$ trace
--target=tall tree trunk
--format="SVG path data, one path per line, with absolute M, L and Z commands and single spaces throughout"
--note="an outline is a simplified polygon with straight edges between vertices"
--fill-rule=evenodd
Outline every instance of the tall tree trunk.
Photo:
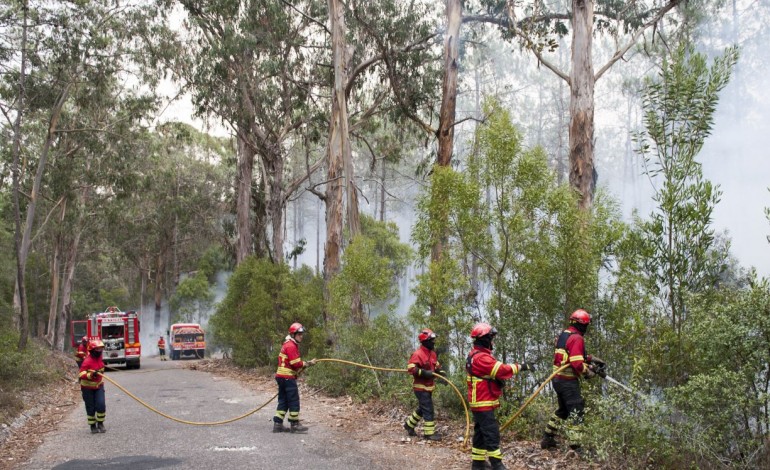
M 159 253 L 156 259 L 156 275 L 154 293 L 154 331 L 160 331 L 161 313 L 163 294 L 163 287 L 165 275 L 165 270 L 166 262 L 164 253 Z
M 345 92 L 346 74 L 344 43 L 344 15 L 343 6 L 340 0 L 328 0 L 329 12 L 332 35 L 332 44 L 334 79 L 334 85 L 332 91 L 332 110 L 330 122 L 329 140 L 327 150 L 328 170 L 327 185 L 325 198 L 326 208 L 326 238 L 324 262 L 324 275 L 325 293 L 328 299 L 328 285 L 330 281 L 340 270 L 340 257 L 343 244 L 343 193 L 346 183 L 342 180 L 345 176 L 345 146 L 349 144 L 347 121 L 347 105 Z
M 573 9 L 572 66 L 570 74 L 570 85 L 571 89 L 570 112 L 571 117 L 569 137 L 570 143 L 570 184 L 579 194 L 579 207 L 584 210 L 590 209 L 595 191 L 596 175 L 594 164 L 594 88 L 595 82 L 592 59 L 593 10 L 594 4 L 593 0 L 572 0 Z
M 438 145 L 437 165 L 444 167 L 450 166 L 453 151 L 457 93 L 457 87 L 459 63 L 459 39 L 462 16 L 462 5 L 461 0 L 445 0 L 446 9 L 447 25 L 444 41 L 444 75 L 442 87 L 442 100 L 439 115 L 439 126 L 437 131 Z M 447 233 L 442 233 L 434 244 L 431 257 L 432 261 L 440 261 L 447 238 Z M 440 225 L 445 226 L 445 222 Z
M 381 163 L 381 175 L 380 198 L 380 210 L 379 219 L 381 222 L 385 222 L 386 210 L 386 194 L 387 196 L 386 187 L 387 165 L 387 160 L 382 158 Z
M 62 299 L 55 339 L 56 349 L 60 351 L 64 350 L 67 325 L 71 317 L 72 307 L 72 296 L 75 270 L 79 251 L 79 244 L 83 230 L 90 187 L 85 185 L 78 194 L 77 207 L 77 218 L 72 228 L 72 238 L 66 258 L 63 275 L 62 290 Z M 90 172 L 91 158 L 86 158 L 85 169 L 86 173 Z
M 55 344 L 56 350 L 63 351 L 65 342 L 67 324 L 70 318 L 72 309 L 72 296 L 74 280 L 74 275 L 76 266 L 80 240 L 82 232 L 82 223 L 83 217 L 81 215 L 72 240 L 69 246 L 63 274 L 61 307 L 59 312 L 58 325 L 56 331 Z
M 40 156 L 27 209 L 25 224 L 18 256 L 21 272 L 17 279 L 18 284 L 15 290 L 17 295 L 14 299 L 14 311 L 20 315 L 20 337 L 19 348 L 23 349 L 26 345 L 27 337 L 29 333 L 28 318 L 28 312 L 26 307 L 26 297 L 24 301 L 25 305 L 22 307 L 22 295 L 26 296 L 23 280 L 25 273 L 27 260 L 32 240 L 32 230 L 38 200 L 40 196 L 40 191 L 48 157 L 56 133 L 61 112 L 69 94 L 71 83 L 67 83 L 61 91 L 51 112 L 47 134 Z
M 252 253 L 252 241 L 250 211 L 252 197 L 251 193 L 253 172 L 255 152 L 240 136 L 236 136 L 239 160 L 237 170 L 236 223 L 236 227 L 238 238 L 236 249 L 236 264 L 239 264 Z
M 271 220 L 273 255 L 273 262 L 279 264 L 284 262 L 284 204 L 283 181 L 284 162 L 281 154 L 275 154 L 263 159 L 269 189 L 268 204 L 268 213 Z
M 62 242 L 62 234 L 58 233 L 54 241 L 53 254 L 51 265 L 51 282 L 52 282 L 49 306 L 49 315 L 46 333 L 46 340 L 51 347 L 55 349 L 56 335 L 56 322 L 58 314 L 60 281 L 59 272 L 59 254 Z M 66 197 L 62 202 L 60 221 L 60 227 L 63 223 L 66 212 Z
M 13 151 L 13 163 L 12 167 L 13 177 L 13 195 L 15 226 L 14 241 L 16 260 L 16 289 L 14 297 L 14 320 L 17 324 L 20 334 L 18 349 L 22 350 L 26 347 L 28 335 L 28 315 L 25 285 L 25 261 L 22 257 L 21 221 L 19 196 L 20 190 L 20 159 L 21 125 L 24 108 L 26 69 L 27 22 L 28 14 L 28 2 L 24 0 L 23 5 L 22 37 L 20 48 L 21 52 L 20 59 L 21 60 L 17 102 L 17 112 L 14 124 Z M 18 297 L 18 306 L 15 304 Z

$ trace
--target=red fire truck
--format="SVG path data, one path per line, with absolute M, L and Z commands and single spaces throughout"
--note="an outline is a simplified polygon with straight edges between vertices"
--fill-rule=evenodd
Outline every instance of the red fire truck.
M 103 312 L 90 314 L 86 320 L 72 320 L 72 344 L 75 348 L 82 337 L 86 336 L 90 339 L 102 339 L 104 346 L 103 360 L 106 365 L 125 365 L 127 369 L 140 369 L 141 346 L 139 337 L 140 329 L 140 313 L 133 311 L 120 311 L 116 306 L 110 306 Z
M 177 360 L 184 356 L 190 356 L 200 359 L 204 358 L 206 345 L 204 331 L 198 323 L 177 323 L 170 326 L 168 333 L 169 337 L 170 356 L 172 360 Z

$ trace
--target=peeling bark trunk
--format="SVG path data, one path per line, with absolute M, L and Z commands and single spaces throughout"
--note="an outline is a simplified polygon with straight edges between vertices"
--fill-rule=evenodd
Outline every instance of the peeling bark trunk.
M 284 203 L 283 180 L 284 162 L 281 155 L 272 155 L 268 158 L 264 158 L 263 163 L 266 170 L 269 190 L 268 201 L 268 215 L 271 221 L 273 256 L 273 263 L 280 264 L 284 262 Z
M 571 87 L 569 140 L 570 150 L 570 184 L 579 194 L 579 207 L 583 210 L 589 210 L 592 204 L 595 188 L 596 174 L 594 166 L 594 90 L 595 82 L 591 52 L 592 52 L 593 0 L 572 0 L 573 7 L 572 68 L 570 74 L 570 83 Z
M 459 63 L 459 43 L 460 27 L 462 19 L 462 5 L 461 0 L 446 0 L 447 29 L 444 40 L 444 76 L 442 88 L 442 101 L 439 116 L 439 127 L 437 131 L 438 145 L 437 165 L 444 167 L 450 166 L 453 149 L 454 137 L 454 130 L 456 111 L 457 87 Z M 438 240 L 434 244 L 431 253 L 431 259 L 434 263 L 441 259 L 447 239 L 447 233 L 441 233 Z M 442 227 L 446 225 L 446 221 L 439 222 Z
M 332 39 L 334 79 L 334 86 L 332 90 L 332 110 L 327 151 L 328 169 L 326 195 L 326 237 L 324 263 L 324 274 L 325 294 L 328 299 L 328 283 L 340 270 L 340 255 L 343 243 L 343 192 L 346 184 L 343 180 L 345 171 L 345 144 L 348 135 L 347 122 L 347 106 L 344 86 L 345 69 L 344 32 L 344 14 L 341 2 L 337 0 L 328 0 Z
M 255 154 L 252 148 L 243 141 L 241 137 L 237 137 L 238 156 L 239 156 L 237 175 L 236 219 L 236 227 L 238 238 L 236 250 L 236 264 L 239 264 L 252 253 L 252 239 L 250 215 L 251 200 L 252 200 L 251 194 L 254 160 Z

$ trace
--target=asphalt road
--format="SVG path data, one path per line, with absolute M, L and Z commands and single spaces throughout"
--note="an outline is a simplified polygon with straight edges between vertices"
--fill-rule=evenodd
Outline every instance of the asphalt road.
M 107 415 L 105 423 L 107 433 L 91 435 L 82 402 L 61 423 L 57 430 L 46 435 L 44 442 L 21 469 L 112 469 L 129 468 L 133 470 L 164 469 L 271 469 L 275 468 L 330 469 L 365 468 L 372 470 L 389 468 L 378 462 L 377 455 L 366 455 L 354 446 L 346 445 L 345 436 L 320 428 L 311 428 L 309 434 L 273 433 L 271 419 L 275 410 L 275 401 L 250 417 L 220 426 L 190 426 L 169 420 L 147 409 L 108 382 L 106 386 Z M 234 381 L 205 372 L 179 368 L 179 363 L 174 361 L 161 362 L 156 358 L 143 358 L 141 370 L 108 372 L 109 377 L 160 411 L 185 420 L 205 422 L 222 420 L 240 415 L 266 402 L 272 395 L 246 389 Z

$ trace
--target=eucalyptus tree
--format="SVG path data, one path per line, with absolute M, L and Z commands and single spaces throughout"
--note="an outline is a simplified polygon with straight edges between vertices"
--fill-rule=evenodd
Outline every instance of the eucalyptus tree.
M 141 283 L 141 295 L 140 304 L 144 304 L 145 290 L 151 286 L 154 305 L 154 327 L 159 330 L 163 301 L 176 287 L 180 273 L 195 271 L 199 260 L 213 244 L 221 244 L 223 237 L 223 215 L 230 195 L 227 182 L 233 173 L 223 163 L 234 150 L 228 139 L 213 138 L 195 130 L 189 125 L 173 122 L 162 125 L 153 133 L 146 132 L 133 148 L 138 158 L 129 176 L 130 186 L 119 192 L 112 192 L 110 199 L 105 203 L 108 227 L 120 227 L 117 232 L 110 231 L 109 244 L 134 266 Z
M 315 162 L 307 172 L 287 181 L 287 146 L 300 127 L 311 119 L 313 103 L 311 92 L 315 86 L 317 39 L 320 26 L 313 16 L 319 8 L 315 1 L 278 2 L 269 0 L 230 1 L 226 0 L 164 0 L 159 3 L 169 9 L 181 4 L 188 17 L 184 23 L 186 35 L 180 35 L 179 55 L 173 66 L 174 72 L 191 94 L 199 115 L 216 116 L 229 126 L 237 137 L 239 153 L 236 206 L 238 235 L 237 262 L 241 261 L 252 252 L 255 243 L 257 255 L 269 256 L 276 262 L 283 262 L 284 215 L 287 199 L 322 162 Z M 251 233 L 251 212 L 254 160 L 257 155 L 260 163 L 260 187 L 264 187 L 264 204 L 254 206 L 258 226 L 266 225 L 259 220 L 270 220 L 271 244 L 267 243 L 268 233 Z
M 25 206 L 26 214 L 18 249 L 19 278 L 23 280 L 23 274 L 32 243 L 37 209 L 45 190 L 43 186 L 49 158 L 57 151 L 61 138 L 60 125 L 63 112 L 78 92 L 107 77 L 125 73 L 132 58 L 137 58 L 135 37 L 146 33 L 155 15 L 148 5 L 121 5 L 112 1 L 68 2 L 32 1 L 19 11 L 30 18 L 29 24 L 22 29 L 18 42 L 11 36 L 12 53 L 8 54 L 4 66 L 8 73 L 19 77 L 19 84 L 26 79 L 24 86 L 2 89 L 6 102 L 25 103 L 23 107 L 5 115 L 10 118 L 13 113 L 18 122 L 22 116 L 33 125 L 17 127 L 19 138 L 36 146 L 24 148 L 35 176 L 29 176 L 29 196 Z M 22 332 L 19 344 L 23 347 L 27 334 L 25 313 L 21 307 L 24 285 L 21 281 L 14 303 L 17 314 L 21 316 Z M 23 68 L 30 64 L 29 71 L 25 73 Z
M 570 90 L 569 156 L 569 183 L 580 194 L 579 205 L 582 209 L 588 209 L 592 204 L 596 185 L 597 175 L 594 160 L 594 84 L 618 61 L 625 58 L 630 49 L 640 41 L 649 30 L 661 35 L 664 30 L 663 18 L 675 12 L 684 2 L 680 0 L 667 0 L 662 5 L 653 1 L 638 1 L 572 0 L 568 2 L 545 3 L 541 1 L 525 2 L 518 4 L 505 0 L 480 0 L 478 14 L 466 15 L 463 22 L 480 22 L 498 25 L 504 37 L 510 40 L 516 40 L 536 57 L 539 63 L 566 82 Z M 549 54 L 558 47 L 557 38 L 571 34 L 570 71 L 562 71 L 550 58 Z M 595 72 L 594 55 L 598 55 L 593 45 L 593 39 L 598 33 L 609 36 L 613 50 L 605 62 Z M 665 26 L 676 26 L 673 21 Z
M 340 255 L 343 245 L 344 208 L 351 239 L 359 233 L 357 194 L 360 190 L 355 182 L 350 140 L 352 136 L 373 152 L 365 131 L 375 115 L 384 121 L 397 119 L 401 116 L 416 117 L 423 108 L 433 104 L 435 78 L 433 41 L 435 37 L 436 19 L 431 13 L 431 5 L 427 2 L 414 1 L 408 2 L 393 0 L 361 3 L 357 1 L 346 3 L 329 0 L 330 37 L 334 75 L 332 87 L 332 110 L 330 120 L 327 187 L 325 196 L 327 233 L 324 262 L 324 276 L 327 283 L 340 269 Z M 347 204 L 342 204 L 345 193 Z

